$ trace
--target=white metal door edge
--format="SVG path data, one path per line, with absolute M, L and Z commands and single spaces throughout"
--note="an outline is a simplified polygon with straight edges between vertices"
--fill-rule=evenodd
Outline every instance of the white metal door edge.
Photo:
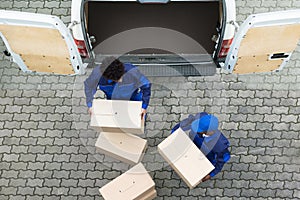
M 227 70 L 232 73 L 237 62 L 238 58 L 238 54 L 240 45 L 243 38 L 246 34 L 250 28 L 271 26 L 293 24 L 299 24 L 300 22 L 300 11 L 299 9 L 297 10 L 290 10 L 273 12 L 256 14 L 250 15 L 243 23 L 240 27 L 239 30 L 234 38 L 233 42 L 231 46 L 223 68 Z M 284 59 L 281 65 L 276 71 L 281 69 L 285 66 L 289 59 L 292 52 L 290 52 L 289 56 L 285 58 Z
M 66 43 L 69 53 L 71 63 L 74 70 L 74 75 L 79 74 L 85 74 L 85 68 L 82 62 L 81 58 L 74 41 L 72 36 L 69 30 L 58 17 L 50 15 L 13 11 L 0 10 L 0 25 L 6 25 L 27 26 L 31 27 L 42 28 L 57 29 L 63 38 Z M 21 57 L 13 51 L 7 40 L 0 31 L 0 35 L 4 42 L 8 50 L 12 57 L 13 61 L 18 64 L 22 71 L 30 73 L 31 72 L 23 61 Z

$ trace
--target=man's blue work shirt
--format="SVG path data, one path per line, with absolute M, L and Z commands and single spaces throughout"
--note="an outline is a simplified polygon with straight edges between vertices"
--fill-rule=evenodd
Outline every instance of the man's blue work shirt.
M 142 108 L 147 109 L 150 100 L 151 90 L 151 84 L 149 80 L 139 71 L 137 67 L 129 63 L 124 63 L 125 73 L 122 77 L 122 82 L 116 82 L 109 80 L 102 76 L 100 69 L 100 66 L 95 67 L 92 72 L 90 76 L 85 80 L 84 85 L 85 85 L 86 103 L 89 108 L 92 107 L 92 103 L 98 86 L 105 94 L 107 99 L 121 100 L 125 100 L 142 101 Z
M 218 173 L 222 170 L 223 166 L 230 158 L 230 153 L 228 149 L 228 148 L 230 144 L 226 137 L 218 130 L 211 136 L 207 137 L 200 135 L 196 133 L 191 130 L 191 124 L 194 120 L 198 119 L 207 114 L 206 112 L 202 112 L 195 115 L 196 116 L 191 115 L 186 119 L 179 123 L 172 129 L 171 133 L 175 132 L 179 127 L 183 129 L 182 130 L 186 131 L 190 131 L 189 133 L 189 137 L 193 140 L 194 144 L 205 154 L 209 161 L 213 164 L 215 168 L 210 174 L 211 177 L 215 176 Z

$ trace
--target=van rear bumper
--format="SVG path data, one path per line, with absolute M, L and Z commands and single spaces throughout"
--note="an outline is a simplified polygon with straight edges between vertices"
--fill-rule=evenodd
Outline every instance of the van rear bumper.
M 210 54 L 183 54 L 179 55 L 169 54 L 133 54 L 129 55 L 121 55 L 123 56 L 115 55 L 96 55 L 95 60 L 95 64 L 101 64 L 104 57 L 110 56 L 114 56 L 119 58 L 123 63 L 129 62 L 137 66 L 141 72 L 145 75 L 150 77 L 179 76 L 211 76 L 215 75 L 217 66 Z

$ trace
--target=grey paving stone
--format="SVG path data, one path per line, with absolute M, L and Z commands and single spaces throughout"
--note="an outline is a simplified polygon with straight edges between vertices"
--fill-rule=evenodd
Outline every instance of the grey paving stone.
M 86 193 L 86 188 L 82 188 L 78 187 L 74 188 L 71 187 L 69 193 L 75 196 L 80 195 L 85 195 Z
M 276 192 L 276 196 L 280 198 L 287 198 L 288 200 L 288 198 L 292 199 L 293 197 L 293 191 L 291 190 L 278 190 L 277 188 Z
M 85 171 L 71 171 L 70 176 L 70 178 L 81 179 L 85 179 L 87 174 L 87 172 Z
M 22 120 L 21 127 L 19 128 L 25 129 L 29 129 L 27 130 L 32 129 L 37 129 L 38 127 L 38 122 L 28 121 L 29 122 L 23 121 Z
M 87 170 L 85 171 L 90 170 L 94 170 L 96 166 L 96 164 L 94 163 L 86 163 L 82 162 L 84 163 L 75 163 L 78 164 L 78 170 Z
M 248 163 L 256 163 L 257 157 L 258 156 L 249 155 L 245 156 L 244 154 L 242 157 L 241 155 L 241 162 Z
M 39 146 L 29 146 L 28 151 L 26 152 L 31 153 L 44 153 L 45 152 L 45 148 L 47 147 Z
M 8 154 L 9 152 L 8 150 L 9 146 L 7 145 L 18 145 L 20 144 L 20 140 L 22 139 L 15 137 L 4 137 L 4 139 L 2 143 L 4 145 L 6 145 L 2 147 L 4 153 L 6 151 Z
M 255 130 L 256 124 L 257 123 L 249 122 L 239 122 L 239 127 L 238 125 L 239 130 Z
M 63 135 L 63 131 L 57 130 L 46 130 L 46 137 L 52 137 L 50 138 L 61 137 Z M 62 147 L 58 147 L 56 148 L 60 148 Z
M 276 195 L 276 190 L 268 189 L 259 189 L 258 195 L 261 197 L 265 197 L 263 198 L 270 197 L 275 197 Z
M 44 163 L 42 162 L 29 162 L 27 169 L 32 170 L 38 170 L 36 169 L 42 170 L 44 167 Z
M 99 179 L 102 179 L 104 174 L 104 172 L 102 171 L 87 171 L 87 172 L 86 178 L 93 179 L 97 179 L 95 180 Z M 116 176 L 118 176 L 117 174 Z
M 248 171 L 249 169 L 249 164 L 243 163 L 233 163 L 231 169 L 231 170 L 236 171 Z
M 269 132 L 271 131 L 265 131 L 264 137 L 267 139 L 273 139 L 277 138 L 278 139 L 283 138 L 282 133 L 282 131 L 278 131 L 272 130 L 274 131 Z
M 55 155 L 51 155 L 51 159 L 53 156 L 53 161 L 56 162 L 69 162 L 71 156 L 66 154 L 53 154 Z
M 12 0 L 11 2 L 7 1 L 3 1 L 5 2 L 1 2 L 1 8 L 12 8 L 13 4 Z
M 15 170 L 19 170 L 26 169 L 26 168 L 28 164 L 29 163 L 21 162 L 17 162 L 15 163 L 11 163 L 11 168 Z
M 29 130 L 19 129 L 21 130 L 15 129 L 13 130 L 11 135 L 14 137 L 28 137 L 29 135 Z
M 29 105 L 31 106 L 22 106 L 22 113 L 37 113 L 38 112 L 38 108 L 40 107 L 36 106 L 33 106 Z
M 288 107 L 279 106 L 275 106 L 275 108 L 273 105 L 272 109 L 272 113 L 279 114 L 284 114 L 288 113 Z
M 257 140 L 255 139 L 250 138 L 248 139 L 243 138 L 242 140 L 241 138 L 239 145 L 244 146 L 255 147 L 256 145 Z
M 32 187 L 37 187 L 42 185 L 44 180 L 42 179 L 27 179 L 26 185 Z
M 44 6 L 44 2 L 42 1 L 30 1 L 29 3 L 29 7 L 34 8 L 42 8 Z
M 46 146 L 45 153 L 50 153 L 48 154 L 54 153 L 58 153 L 62 152 L 62 148 L 64 147 L 58 146 Z
M 58 105 L 63 105 L 63 99 L 61 98 L 47 98 L 47 105 L 57 106 Z
M 250 188 L 256 188 L 254 189 L 262 188 L 266 188 L 267 182 L 267 181 L 256 180 L 254 181 L 255 180 L 250 180 Z
M 79 180 L 73 179 L 62 179 L 61 182 L 60 186 L 65 187 L 77 187 L 78 181 Z
M 44 181 L 43 186 L 50 187 L 56 187 L 60 185 L 61 181 L 60 179 L 44 179 Z
M 95 180 L 90 179 L 86 179 L 82 180 L 83 179 L 79 179 L 79 181 L 78 186 L 85 187 L 94 187 L 95 183 Z M 88 193 L 87 193 L 87 194 L 91 195 Z
M 30 105 L 30 99 L 28 98 L 14 98 L 13 104 L 19 106 L 28 105 L 26 106 Z
M 30 130 L 29 135 L 29 137 L 46 137 L 46 130 Z
M 45 170 L 41 171 L 43 170 L 37 170 L 36 173 L 36 178 L 43 179 L 47 178 L 51 178 L 53 173 L 53 171 Z
M 233 180 L 232 183 L 232 187 L 237 188 L 248 188 L 249 186 L 249 181 L 245 180 Z
M 54 160 L 55 161 L 53 158 L 53 155 L 49 154 L 37 154 L 36 161 L 44 162 L 48 162 L 46 161 L 51 162 Z
M 31 114 L 30 116 L 30 120 L 33 121 L 46 121 L 46 114 Z
M 54 113 L 55 107 L 49 106 L 39 106 L 39 111 L 38 109 L 39 113 L 46 113 L 44 114 Z M 57 112 L 56 110 L 55 112 Z
M 53 145 L 54 139 L 52 138 L 38 138 L 37 140 L 37 144 L 40 145 L 45 145 L 45 146 L 49 145 Z
M 284 182 L 280 181 L 267 181 L 267 188 L 275 189 L 279 188 L 277 189 L 283 189 Z
M 55 170 L 53 174 L 54 179 L 55 178 L 59 178 L 57 179 L 63 178 L 67 179 L 71 176 L 68 175 L 70 175 L 70 171 L 63 170 L 57 171 Z
M 0 186 L 3 187 L 8 187 L 9 185 L 10 180 L 8 179 L 1 178 L 0 181 Z
M 35 161 L 36 155 L 37 154 L 21 154 L 19 160 L 20 161 L 27 162 L 31 161 Z
M 295 164 L 284 164 L 284 171 L 289 172 L 300 172 L 300 170 L 299 165 Z
M 258 173 L 250 172 L 243 172 L 242 171 L 241 176 L 240 178 L 244 180 L 256 180 L 258 175 Z
M 3 156 L 2 160 L 5 161 L 10 162 L 15 161 L 13 162 L 18 162 L 19 158 L 19 155 L 17 154 L 8 154 L 4 153 Z
M 225 187 L 223 195 L 224 194 L 226 196 L 232 197 L 236 196 L 234 197 L 239 197 L 241 194 L 241 189 L 231 188 L 233 189 L 226 188 Z
M 36 187 L 34 193 L 34 194 L 42 196 L 45 195 L 51 195 L 51 188 L 45 187 Z M 44 196 L 43 199 L 45 199 Z
M 1 194 L 4 195 L 16 195 L 17 193 L 17 188 L 13 187 L 1 187 Z
M 55 187 L 52 187 L 51 195 L 59 195 L 60 197 L 60 199 L 66 199 L 70 198 L 68 199 L 74 198 L 72 199 L 77 199 L 77 197 L 71 196 L 64 196 L 65 194 L 68 195 L 69 193 L 69 188 L 63 187 L 57 187 L 59 188 Z
M 248 189 L 244 188 L 246 189 L 242 189 L 241 196 L 244 197 L 248 197 L 246 198 L 253 197 L 257 197 L 258 195 L 258 190 L 256 189 L 249 189 L 251 188 Z
M 16 195 L 12 196 L 9 196 L 9 199 L 12 200 L 25 200 L 26 196 Z
M 32 168 L 31 170 L 27 170 L 23 169 L 22 171 L 19 171 L 18 178 L 23 178 L 25 179 L 32 178 L 32 180 L 35 176 L 35 171 L 32 171 Z
M 262 121 L 264 116 L 259 114 L 247 114 L 249 115 L 245 115 L 247 116 L 247 120 L 244 121 L 253 122 L 261 122 Z
M 33 195 L 34 188 L 28 187 L 19 187 L 18 190 L 17 194 L 28 195 Z
M 221 189 L 215 188 L 211 189 L 213 188 L 207 188 L 206 193 L 206 195 L 214 197 L 217 196 L 223 196 L 223 191 L 227 189 Z

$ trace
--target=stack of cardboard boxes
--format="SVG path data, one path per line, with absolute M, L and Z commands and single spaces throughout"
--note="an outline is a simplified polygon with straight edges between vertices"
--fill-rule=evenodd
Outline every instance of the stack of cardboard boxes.
M 147 141 L 133 134 L 144 134 L 144 120 L 142 120 L 140 115 L 141 111 L 142 102 L 136 101 L 107 100 L 106 100 L 96 99 L 93 103 L 92 113 L 91 120 L 91 126 L 95 129 L 101 133 L 98 138 L 95 146 L 98 151 L 123 162 L 130 164 L 136 164 L 140 162 L 147 145 Z
M 106 200 L 134 199 L 139 200 L 150 200 L 156 197 L 156 191 L 154 186 L 154 182 L 144 167 L 140 162 L 142 158 L 147 145 L 147 140 L 141 138 L 136 135 L 144 133 L 144 120 L 141 119 L 141 112 L 142 102 L 136 101 L 106 100 L 96 99 L 93 103 L 91 122 L 90 126 L 100 132 L 99 136 L 95 144 L 97 151 L 121 161 L 133 165 L 138 164 L 132 168 L 106 185 L 101 188 L 100 192 Z
M 140 162 L 147 145 L 147 141 L 137 136 L 144 133 L 144 120 L 142 120 L 140 114 L 141 112 L 142 102 L 134 101 L 106 100 L 96 99 L 93 103 L 93 113 L 91 117 L 91 126 L 101 133 L 100 134 L 95 145 L 97 150 L 102 153 L 121 161 L 135 166 L 126 172 L 104 186 L 99 190 L 105 200 L 150 200 L 156 197 L 155 183 L 144 167 Z M 205 176 L 212 171 L 214 167 L 202 152 L 198 148 L 183 130 L 179 128 L 162 142 L 158 146 L 158 151 L 161 155 L 184 181 L 191 189 L 197 186 Z

